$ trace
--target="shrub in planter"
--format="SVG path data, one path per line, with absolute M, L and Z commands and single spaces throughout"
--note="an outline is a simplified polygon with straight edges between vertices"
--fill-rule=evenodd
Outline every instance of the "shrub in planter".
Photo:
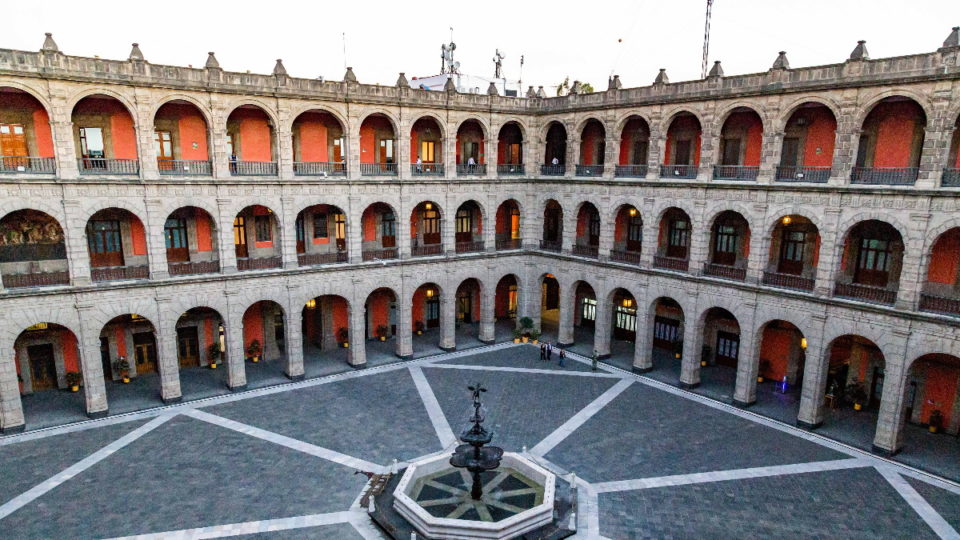
M 130 383 L 129 371 L 130 373 L 130 364 L 124 356 L 120 356 L 114 363 L 114 369 L 119 375 L 123 383 Z
M 524 316 L 519 320 L 520 326 L 524 333 L 529 333 L 530 330 L 533 329 L 533 322 L 532 318 Z
M 255 339 L 249 345 L 247 349 L 247 353 L 251 361 L 255 363 L 259 362 L 262 353 L 262 349 L 261 345 L 259 341 Z
M 343 348 L 349 348 L 349 330 L 345 327 L 341 327 L 337 332 L 337 340 Z
M 513 330 L 513 342 L 518 345 L 521 341 L 521 331 L 518 327 Z
M 530 333 L 530 337 L 533 342 L 533 344 L 538 344 L 539 338 L 542 334 L 540 332 L 536 330 L 532 330 Z
M 937 433 L 942 427 L 943 421 L 943 417 L 942 412 L 938 409 L 934 409 L 931 413 L 929 417 L 928 424 L 928 428 L 931 433 Z
M 423 321 L 419 320 L 415 322 L 414 327 L 415 331 L 417 335 L 422 335 L 425 329 L 425 325 Z
M 386 340 L 389 330 L 386 325 L 378 325 L 375 331 L 375 334 L 381 342 Z
M 863 382 L 853 378 L 847 385 L 845 393 L 848 398 L 853 402 L 855 410 L 861 410 L 866 404 L 868 396 L 867 395 L 866 388 Z
M 220 346 L 217 342 L 209 346 L 207 351 L 208 355 L 208 364 L 210 369 L 216 369 L 217 367 L 218 361 L 221 356 L 222 351 L 220 350 Z
M 66 383 L 72 392 L 77 392 L 79 388 L 82 381 L 82 376 L 80 372 L 71 371 L 65 374 Z

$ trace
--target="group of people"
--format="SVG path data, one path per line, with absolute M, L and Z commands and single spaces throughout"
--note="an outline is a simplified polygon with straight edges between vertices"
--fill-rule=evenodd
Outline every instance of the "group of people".
M 553 354 L 553 348 L 552 344 L 545 342 L 540 344 L 540 360 L 545 361 L 551 361 Z M 563 368 L 566 357 L 565 349 L 558 347 L 559 351 L 558 358 L 559 356 L 559 366 Z

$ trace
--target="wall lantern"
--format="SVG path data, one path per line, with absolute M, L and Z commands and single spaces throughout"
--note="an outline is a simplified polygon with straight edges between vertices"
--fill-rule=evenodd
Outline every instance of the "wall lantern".
M 807 340 L 806 338 L 801 338 L 800 343 L 800 345 L 801 349 L 805 350 L 806 349 L 808 345 Z
M 316 305 L 316 300 L 315 298 L 311 298 L 306 302 L 305 307 L 308 309 L 315 309 Z
M 792 221 L 792 217 L 788 216 L 784 216 L 782 219 L 782 223 L 785 225 L 789 225 Z
M 632 206 L 629 210 L 629 214 L 631 217 L 635 217 L 638 213 L 637 209 L 633 207 Z
M 432 298 L 434 295 L 434 290 L 432 289 L 427 289 L 425 293 L 426 297 L 428 298 Z
M 429 211 L 433 209 L 433 204 L 430 202 L 426 202 L 424 208 Z
M 629 308 L 633 306 L 633 300 L 629 298 L 624 298 L 622 302 L 623 307 Z

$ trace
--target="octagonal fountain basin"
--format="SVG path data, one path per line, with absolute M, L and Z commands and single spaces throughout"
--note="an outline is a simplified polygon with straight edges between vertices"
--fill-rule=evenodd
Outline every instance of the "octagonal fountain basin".
M 553 516 L 556 478 L 553 474 L 520 454 L 504 453 L 499 469 L 481 473 L 484 494 L 480 500 L 471 498 L 471 477 L 469 472 L 452 467 L 446 454 L 411 463 L 393 493 L 395 510 L 415 528 L 420 535 L 430 539 L 448 539 L 461 540 L 488 539 L 507 540 L 551 523 Z

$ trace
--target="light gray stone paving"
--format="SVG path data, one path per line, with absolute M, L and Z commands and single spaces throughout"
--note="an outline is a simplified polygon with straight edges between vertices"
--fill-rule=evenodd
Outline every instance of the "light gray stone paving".
M 960 492 L 954 493 L 934 486 L 926 482 L 913 478 L 905 477 L 905 479 L 917 492 L 921 497 L 929 503 L 939 515 L 956 530 L 960 530 Z
M 890 467 L 883 466 L 875 468 L 939 537 L 945 539 L 956 540 L 960 539 L 960 535 L 906 480 Z
M 346 511 L 324 514 L 318 514 L 276 519 L 219 525 L 208 527 L 167 531 L 162 532 L 121 537 L 125 540 L 158 540 L 166 538 L 216 538 L 234 536 L 240 536 L 244 538 L 266 538 L 303 537 L 334 538 L 329 534 L 336 532 L 349 535 L 353 532 L 355 538 L 363 538 L 347 523 L 351 513 Z M 311 536 L 315 534 L 322 534 L 326 536 Z
M 576 359 L 569 353 L 563 367 L 559 366 L 558 356 L 560 350 L 555 348 L 551 361 L 544 361 L 539 359 L 539 345 L 527 344 L 510 345 L 509 354 L 502 354 L 497 351 L 478 353 L 462 360 L 445 360 L 434 365 L 455 365 L 494 366 L 512 368 L 520 368 L 572 372 L 591 372 L 590 364 L 582 359 Z

